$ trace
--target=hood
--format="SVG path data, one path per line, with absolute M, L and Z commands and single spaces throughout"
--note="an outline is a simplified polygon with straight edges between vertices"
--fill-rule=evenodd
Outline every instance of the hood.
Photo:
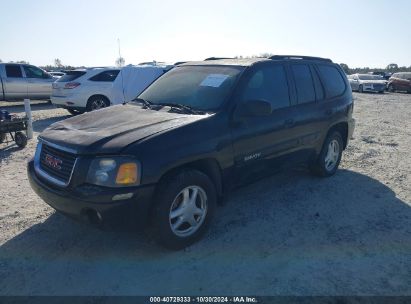
M 166 107 L 159 111 L 144 109 L 139 105 L 126 104 L 114 106 L 80 115 L 52 124 L 40 134 L 39 138 L 64 147 L 76 150 L 78 154 L 110 154 L 117 153 L 130 144 L 160 132 L 209 117 L 209 115 L 192 115 L 173 113 L 166 110 Z

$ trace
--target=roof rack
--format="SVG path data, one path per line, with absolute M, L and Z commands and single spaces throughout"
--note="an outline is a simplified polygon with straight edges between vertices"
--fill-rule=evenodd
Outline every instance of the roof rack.
M 234 59 L 236 58 L 222 57 L 210 57 L 203 60 L 206 61 L 217 60 L 230 59 Z
M 300 60 L 306 60 L 319 61 L 328 62 L 332 63 L 332 60 L 327 58 L 316 57 L 308 56 L 290 55 L 276 55 L 269 57 L 269 59 L 276 60 L 291 60 L 295 59 Z

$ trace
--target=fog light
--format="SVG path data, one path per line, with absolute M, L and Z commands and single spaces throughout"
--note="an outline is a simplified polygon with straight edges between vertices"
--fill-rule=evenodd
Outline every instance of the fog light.
M 132 198 L 133 194 L 134 193 L 127 193 L 125 194 L 118 194 L 113 196 L 112 199 L 114 201 L 123 200 Z

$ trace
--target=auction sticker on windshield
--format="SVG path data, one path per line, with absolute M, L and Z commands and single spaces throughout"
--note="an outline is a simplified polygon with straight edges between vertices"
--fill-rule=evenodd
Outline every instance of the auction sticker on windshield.
M 223 82 L 229 77 L 228 75 L 220 74 L 210 74 L 201 82 L 200 86 L 219 87 L 220 87 Z

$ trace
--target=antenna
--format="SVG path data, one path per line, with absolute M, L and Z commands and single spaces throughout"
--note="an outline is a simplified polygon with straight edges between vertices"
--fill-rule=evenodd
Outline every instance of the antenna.
M 120 70 L 122 86 L 123 101 L 122 104 L 124 104 L 126 103 L 125 94 L 124 84 L 123 73 L 123 66 L 120 66 Z M 122 62 L 121 58 L 122 59 L 120 47 L 120 40 L 119 37 L 117 40 L 118 44 L 119 60 L 120 65 Z

